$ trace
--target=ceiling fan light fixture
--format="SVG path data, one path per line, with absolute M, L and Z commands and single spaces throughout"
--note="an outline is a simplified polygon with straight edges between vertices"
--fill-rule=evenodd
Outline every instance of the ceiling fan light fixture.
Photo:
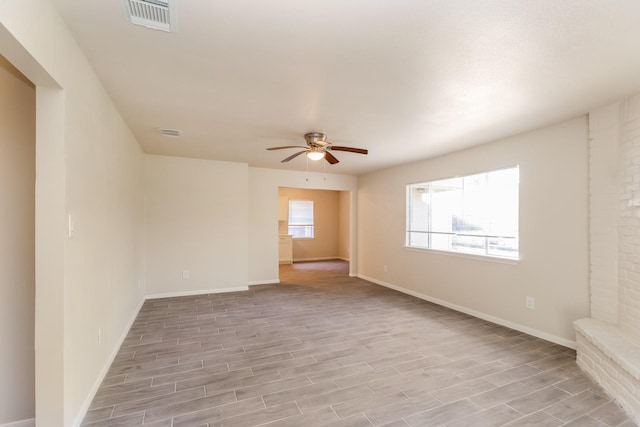
M 325 157 L 325 153 L 323 150 L 319 150 L 315 148 L 313 148 L 306 153 L 306 155 L 310 160 L 314 161 L 318 161 L 324 158 Z

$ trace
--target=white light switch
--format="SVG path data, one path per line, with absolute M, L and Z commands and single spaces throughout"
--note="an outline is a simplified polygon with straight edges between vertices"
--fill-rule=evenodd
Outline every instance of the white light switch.
M 75 230 L 73 220 L 71 214 L 68 214 L 68 237 L 70 238 L 74 237 L 75 233 Z

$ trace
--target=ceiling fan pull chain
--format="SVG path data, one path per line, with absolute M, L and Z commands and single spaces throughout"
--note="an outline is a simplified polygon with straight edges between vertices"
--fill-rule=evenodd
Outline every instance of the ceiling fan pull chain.
M 305 181 L 308 182 L 309 180 L 309 161 L 308 157 L 304 156 L 306 157 L 306 176 Z

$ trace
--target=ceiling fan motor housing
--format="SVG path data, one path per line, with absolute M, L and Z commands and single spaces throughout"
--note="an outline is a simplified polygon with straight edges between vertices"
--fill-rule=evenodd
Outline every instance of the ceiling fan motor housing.
M 326 138 L 327 140 L 327 138 L 326 134 L 319 132 L 311 132 L 304 135 L 305 139 L 310 146 L 322 146 L 327 145 Z

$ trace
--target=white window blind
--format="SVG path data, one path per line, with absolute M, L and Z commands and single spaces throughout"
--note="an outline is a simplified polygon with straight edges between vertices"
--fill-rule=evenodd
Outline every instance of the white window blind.
M 289 200 L 289 209 L 288 228 L 289 234 L 293 235 L 293 238 L 314 238 L 314 212 L 313 201 L 309 200 Z

